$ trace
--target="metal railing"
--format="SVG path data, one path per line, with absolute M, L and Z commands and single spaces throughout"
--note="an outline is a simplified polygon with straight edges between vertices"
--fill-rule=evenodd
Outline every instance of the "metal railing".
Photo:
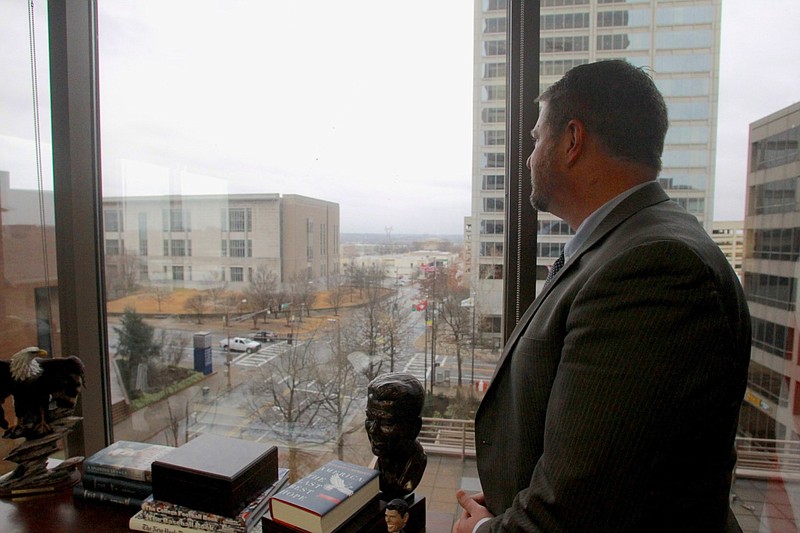
M 433 418 L 423 417 L 423 423 L 418 439 L 426 452 L 447 455 L 458 455 L 463 459 L 467 457 L 475 457 L 474 422 L 473 420 Z
M 800 442 L 796 441 L 768 439 L 760 439 L 745 437 L 736 437 L 737 460 L 735 475 L 744 478 L 800 480 Z
M 735 471 L 736 477 L 766 479 L 800 480 L 800 442 L 796 441 L 768 439 L 758 439 L 746 437 L 736 437 L 737 461 Z M 474 420 L 433 418 L 423 417 L 422 428 L 418 439 L 427 453 L 459 456 L 463 459 L 467 457 L 475 457 Z

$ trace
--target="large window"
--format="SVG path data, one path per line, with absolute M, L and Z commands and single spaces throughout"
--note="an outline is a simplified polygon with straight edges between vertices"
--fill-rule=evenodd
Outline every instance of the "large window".
M 161 334 L 187 336 L 201 327 L 218 340 L 228 328 L 249 334 L 251 316 L 264 309 L 280 328 L 297 328 L 305 308 L 286 295 L 324 286 L 329 280 L 311 274 L 338 272 L 341 251 L 356 232 L 383 233 L 380 247 L 406 231 L 423 234 L 435 230 L 458 235 L 469 209 L 469 190 L 457 201 L 470 173 L 473 147 L 452 148 L 443 144 L 474 126 L 472 117 L 500 132 L 518 114 L 502 107 L 509 93 L 499 77 L 478 91 L 472 79 L 473 53 L 500 53 L 507 29 L 503 0 L 483 3 L 497 12 L 472 26 L 473 6 L 463 2 L 426 4 L 425 18 L 416 6 L 391 11 L 393 25 L 367 24 L 356 35 L 341 31 L 348 21 L 390 16 L 369 4 L 321 2 L 302 6 L 324 24 L 298 39 L 296 25 L 275 23 L 264 33 L 264 21 L 298 20 L 298 7 L 291 3 L 244 2 L 232 10 L 228 2 L 99 0 L 100 79 L 71 70 L 89 61 L 93 47 L 80 52 L 55 42 L 54 66 L 69 71 L 60 79 L 39 78 L 40 132 L 35 133 L 31 95 L 26 3 L 3 0 L 1 64 L 7 74 L 0 114 L 0 168 L 4 286 L 0 292 L 8 306 L 0 308 L 0 334 L 8 347 L 37 344 L 60 356 L 62 343 L 83 353 L 94 386 L 84 392 L 86 440 L 93 447 L 111 435 L 96 427 L 139 408 L 118 392 L 129 386 L 116 371 L 119 321 L 125 304 L 135 301 Z M 674 92 L 669 114 L 681 127 L 702 121 L 704 133 L 675 129 L 674 140 L 687 144 L 714 143 L 716 118 L 706 98 L 714 86 L 700 71 L 719 59 L 687 50 L 707 43 L 707 35 L 681 35 L 676 31 L 657 38 L 686 54 L 656 54 L 659 86 Z M 549 13 L 561 6 L 589 6 L 582 0 L 547 0 L 541 21 L 553 53 L 570 52 L 541 66 L 553 78 L 575 62 L 585 35 L 566 41 L 566 30 L 581 28 L 591 45 L 627 46 L 625 39 L 589 31 L 597 12 Z M 223 384 L 207 397 L 200 388 L 175 410 L 200 414 L 200 403 L 222 402 L 246 372 L 238 363 L 228 365 L 215 343 L 212 358 Z M 753 232 L 752 255 L 758 258 L 796 260 L 800 251 L 796 229 Z M 116 258 L 111 266 L 117 277 L 133 271 L 137 286 L 115 289 L 101 310 L 79 287 L 95 288 L 103 277 L 97 255 Z M 656 9 L 657 24 L 705 26 L 715 21 L 713 8 L 670 5 Z M 488 280 L 517 277 L 513 268 L 503 275 L 504 242 L 487 242 L 472 253 L 488 256 L 474 274 Z M 704 191 L 709 179 L 691 155 L 687 167 L 669 171 L 662 177 L 676 189 Z M 201 326 L 188 319 L 182 329 L 165 327 L 177 315 L 190 315 L 179 298 L 188 289 L 210 295 Z M 784 358 L 794 330 L 772 322 L 756 325 L 757 341 Z M 756 166 L 792 158 L 792 139 L 773 139 L 752 148 Z M 501 172 L 483 169 L 474 174 L 473 186 L 494 195 L 516 184 Z M 784 305 L 790 287 L 769 277 L 748 293 L 753 298 Z M 159 427 L 146 436 L 117 429 L 112 438 L 163 438 L 170 417 L 154 410 L 136 416 Z M 500 221 L 509 205 L 500 197 L 474 199 L 472 209 Z M 67 111 L 65 103 L 89 97 L 98 89 L 100 130 L 94 129 L 92 112 L 80 118 L 81 104 Z M 761 209 L 785 212 L 790 186 L 764 192 Z M 250 291 L 263 275 L 283 298 L 261 305 Z M 59 213 L 53 198 L 60 185 L 74 187 L 81 201 Z M 244 257 L 232 258 L 222 234 L 229 231 L 254 234 L 226 236 L 246 239 Z M 55 92 L 53 109 L 69 127 L 54 126 L 53 148 L 49 146 L 50 86 Z M 467 65 L 465 77 L 429 60 L 432 45 L 448 65 Z M 503 318 L 492 312 L 481 317 L 489 333 L 501 333 Z M 371 68 L 342 70 L 342 58 L 357 53 Z M 102 161 L 81 151 L 102 136 Z M 776 380 L 761 374 L 754 381 L 775 397 Z M 680 199 L 692 212 L 705 213 L 704 198 Z M 539 243 L 542 257 L 557 257 L 560 243 Z M 758 71 L 759 86 L 792 85 Z M 253 194 L 265 210 L 240 211 Z M 55 290 L 61 282 L 65 294 L 81 302 L 59 302 Z M 247 438 L 254 423 L 227 426 Z M 409 27 L 416 34 L 447 36 L 434 41 L 409 38 Z M 102 162 L 103 183 L 93 191 L 90 185 Z M 88 336 L 107 345 L 83 351 Z M 415 208 L 403 218 L 393 209 L 404 204 Z M 480 47 L 474 41 L 486 35 L 497 44 Z M 94 195 L 101 190 L 109 202 L 107 212 Z M 500 144 L 500 136 L 480 136 L 487 145 Z M 115 243 L 106 240 L 103 230 L 119 233 Z M 76 167 L 64 172 L 64 152 Z M 47 18 L 37 13 L 38 28 L 47 28 Z M 49 154 L 54 153 L 59 172 L 52 172 Z M 387 160 L 387 145 L 394 154 L 414 154 Z M 483 107 L 472 107 L 472 88 Z M 40 51 L 46 49 L 46 37 L 37 36 Z M 70 12 L 74 20 L 85 16 L 86 10 Z M 54 243 L 65 260 L 55 262 Z M 415 40 L 424 44 L 419 51 L 409 50 Z M 537 264 L 536 275 L 541 279 L 547 270 Z M 553 235 L 567 236 L 563 228 L 554 227 Z M 338 318 L 324 324 L 335 332 Z M 160 305 L 171 311 L 144 311 Z M 331 263 L 319 263 L 320 256 L 331 256 Z M 508 62 L 512 74 L 520 63 Z M 308 253 L 309 247 L 330 253 Z

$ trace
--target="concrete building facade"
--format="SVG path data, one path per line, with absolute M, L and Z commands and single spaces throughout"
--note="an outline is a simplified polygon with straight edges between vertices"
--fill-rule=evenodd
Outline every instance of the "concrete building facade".
M 721 0 L 688 0 L 676 1 L 636 0 L 622 3 L 599 0 L 542 0 L 540 18 L 540 93 L 574 66 L 600 60 L 622 58 L 638 66 L 648 67 L 668 104 L 670 122 L 659 180 L 672 198 L 696 216 L 711 234 L 713 209 Z M 505 199 L 506 0 L 475 0 L 475 19 L 472 213 L 471 276 L 474 295 L 484 320 L 482 326 L 486 332 L 498 335 L 502 305 Z M 543 284 L 547 271 L 574 232 L 567 224 L 547 213 L 539 213 L 537 255 L 537 285 Z
M 210 281 L 225 281 L 233 291 L 244 289 L 258 269 L 270 270 L 284 284 L 300 274 L 314 281 L 338 272 L 339 258 L 339 207 L 337 203 L 296 195 L 262 194 L 234 194 L 230 195 L 168 196 L 105 198 L 103 202 L 105 250 L 109 290 L 113 290 L 114 282 L 130 278 L 139 283 L 165 284 L 173 287 L 202 288 Z
M 798 325 L 800 321 L 798 287 L 800 276 L 800 114 L 800 101 L 751 124 L 750 128 L 745 229 L 744 285 L 753 321 L 752 350 L 747 390 L 740 420 L 740 428 L 748 435 L 761 438 L 800 440 L 800 366 Z

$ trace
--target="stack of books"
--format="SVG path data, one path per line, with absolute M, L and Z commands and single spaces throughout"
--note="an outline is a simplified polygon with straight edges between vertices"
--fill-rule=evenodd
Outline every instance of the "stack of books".
M 73 487 L 73 495 L 75 499 L 109 502 L 140 508 L 145 498 L 152 494 L 152 479 L 151 466 L 154 461 L 164 456 L 175 448 L 163 445 L 125 441 L 118 441 L 83 460 L 83 479 Z
M 151 496 L 144 500 L 140 510 L 129 520 L 129 529 L 137 531 L 168 533 L 190 533 L 213 532 L 236 533 L 261 533 L 261 519 L 268 508 L 270 498 L 284 486 L 288 478 L 288 469 L 280 468 L 277 481 L 247 504 L 245 508 L 234 517 L 230 517 L 198 510 L 177 504 L 156 500 Z
M 128 521 L 131 530 L 165 533 L 179 533 L 213 531 L 229 533 L 253 533 L 261 530 L 261 518 L 268 508 L 269 498 L 282 487 L 288 476 L 288 470 L 278 468 L 278 452 L 276 446 L 204 433 L 153 462 L 152 467 L 153 495 L 142 502 L 140 510 Z

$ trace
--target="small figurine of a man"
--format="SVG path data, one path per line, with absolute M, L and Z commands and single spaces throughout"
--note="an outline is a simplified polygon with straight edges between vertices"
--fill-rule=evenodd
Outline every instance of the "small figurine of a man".
M 378 468 L 380 472 L 380 488 L 385 497 L 391 498 L 402 497 L 413 491 L 419 483 L 427 464 L 427 457 L 420 443 L 416 440 L 422 425 L 421 413 L 424 401 L 424 390 L 418 379 L 411 374 L 399 373 L 391 373 L 378 376 L 368 386 L 368 394 L 365 425 L 373 452 L 378 457 Z
M 385 520 L 388 533 L 403 533 L 409 518 L 409 505 L 403 498 L 397 498 L 390 501 L 387 505 L 385 511 Z

